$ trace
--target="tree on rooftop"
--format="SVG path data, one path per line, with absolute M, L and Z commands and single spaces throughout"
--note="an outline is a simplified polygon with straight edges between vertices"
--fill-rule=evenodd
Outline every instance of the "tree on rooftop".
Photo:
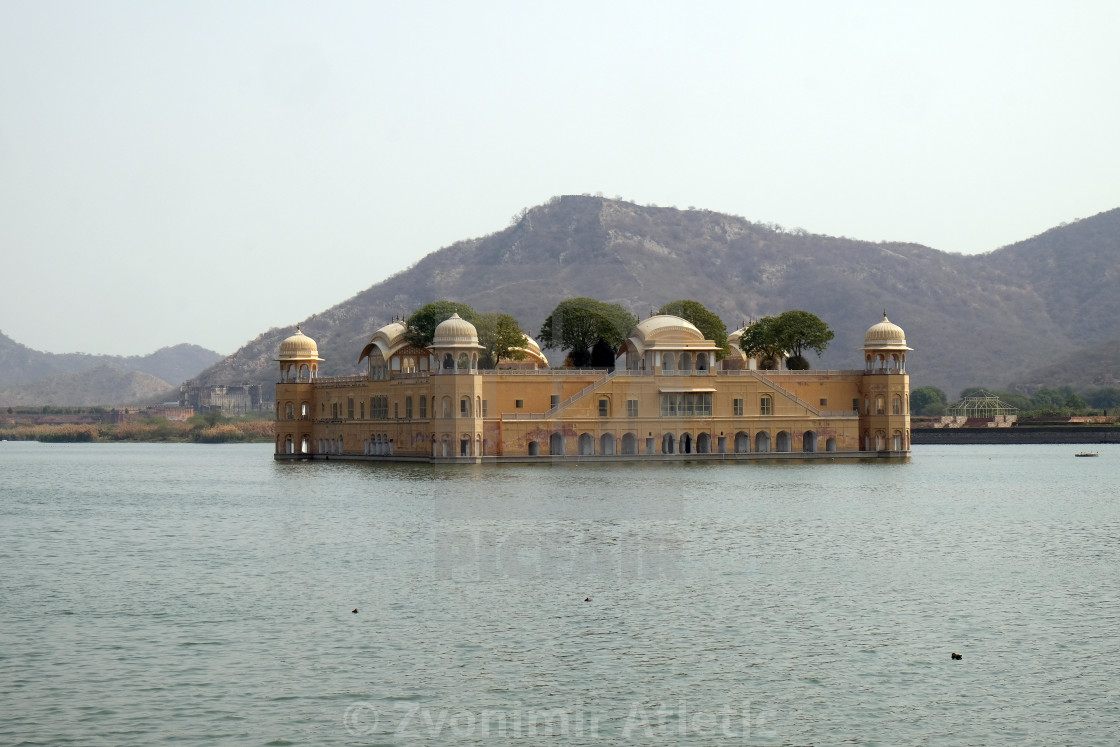
M 409 343 L 417 347 L 427 347 L 432 343 L 436 326 L 456 313 L 465 320 L 473 324 L 478 316 L 472 307 L 462 303 L 444 300 L 426 304 L 412 313 L 405 322 L 406 328 L 405 336 Z
M 688 321 L 698 328 L 703 335 L 705 339 L 713 340 L 719 348 L 716 355 L 716 361 L 722 360 L 729 353 L 728 335 L 726 326 L 720 317 L 695 300 L 681 299 L 664 304 L 658 309 L 657 314 L 668 314 L 680 317 Z
M 758 358 L 760 368 L 764 370 L 775 370 L 779 368 L 779 363 L 785 352 L 784 346 L 778 335 L 778 329 L 776 323 L 776 317 L 767 316 L 753 322 L 746 327 L 740 338 L 739 344 L 745 355 L 749 358 Z
M 592 351 L 598 344 L 600 352 L 605 345 L 616 351 L 630 331 L 637 323 L 637 318 L 618 304 L 610 304 L 593 299 L 581 297 L 568 299 L 559 304 L 546 319 L 540 331 L 540 340 L 543 346 L 568 351 L 572 364 L 578 367 L 588 366 L 592 361 Z
M 748 357 L 757 357 L 764 363 L 763 368 L 777 368 L 777 360 L 783 354 L 788 355 L 787 367 L 792 370 L 809 369 L 809 363 L 803 354 L 810 349 L 820 355 L 834 337 L 834 332 L 817 316 L 809 312 L 798 310 L 790 310 L 782 313 L 775 317 L 764 317 L 747 327 L 740 339 L 740 347 Z
M 500 313 L 480 314 L 474 322 L 478 333 L 480 343 L 485 349 L 480 366 L 484 368 L 495 368 L 501 360 L 522 360 L 525 356 L 523 349 L 528 343 L 527 337 L 521 329 L 517 319 L 508 314 Z

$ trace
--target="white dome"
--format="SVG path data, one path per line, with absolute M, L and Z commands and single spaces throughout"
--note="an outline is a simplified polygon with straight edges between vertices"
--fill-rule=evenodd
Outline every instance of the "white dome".
M 882 321 L 869 328 L 865 336 L 864 349 L 912 350 L 907 345 L 904 330 L 900 327 L 890 322 L 885 313 Z
M 298 324 L 296 333 L 282 341 L 279 347 L 278 361 L 293 360 L 319 360 L 316 341 L 303 333 Z
M 456 312 L 451 317 L 437 325 L 434 332 L 432 347 L 479 347 L 477 331 L 473 324 L 461 318 Z

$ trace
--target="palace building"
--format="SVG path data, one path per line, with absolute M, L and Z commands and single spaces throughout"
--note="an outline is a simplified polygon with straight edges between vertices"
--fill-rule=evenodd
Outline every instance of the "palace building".
M 300 330 L 281 343 L 278 356 L 280 379 L 276 389 L 276 459 L 332 459 L 417 461 L 448 463 L 527 462 L 559 460 L 639 460 L 874 457 L 906 459 L 910 451 L 909 384 L 904 331 L 885 317 L 866 332 L 862 370 L 761 370 L 737 348 L 741 329 L 730 335 L 732 353 L 717 363 L 717 346 L 688 321 L 669 315 L 652 316 L 638 323 L 617 352 L 615 369 L 553 369 L 531 338 L 520 361 L 504 362 L 494 371 L 478 368 L 482 347 L 473 325 L 455 315 L 436 326 L 432 345 L 420 349 L 405 341 L 405 325 L 396 321 L 377 330 L 359 354 L 368 372 L 344 377 L 320 377 L 317 344 Z

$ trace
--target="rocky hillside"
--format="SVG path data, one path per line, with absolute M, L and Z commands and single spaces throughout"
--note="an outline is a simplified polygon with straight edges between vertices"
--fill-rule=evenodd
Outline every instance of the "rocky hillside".
M 1075 360 L 1080 350 L 1120 336 L 1120 297 L 1116 266 L 1120 261 L 1120 210 L 1110 211 L 983 255 L 964 256 L 906 243 L 876 243 L 790 231 L 704 210 L 647 207 L 599 197 L 565 196 L 526 211 L 516 224 L 485 237 L 462 241 L 430 254 L 414 266 L 303 322 L 303 330 L 318 341 L 325 375 L 358 373 L 357 355 L 373 330 L 429 301 L 444 298 L 466 302 L 481 312 L 504 311 L 517 317 L 526 331 L 535 335 L 551 309 L 564 297 L 587 296 L 621 304 L 642 318 L 667 300 L 693 298 L 719 313 L 731 330 L 746 319 L 797 308 L 815 312 L 836 330 L 836 338 L 816 367 L 859 368 L 863 332 L 885 312 L 906 330 L 913 352 L 910 365 L 913 386 L 933 384 L 953 393 L 968 385 L 1005 386 L 1044 364 Z M 199 383 L 274 382 L 273 359 L 280 341 L 295 327 L 272 329 L 199 376 Z
M 131 404 L 148 402 L 152 396 L 166 396 L 167 392 L 222 359 L 222 355 L 196 345 L 182 344 L 164 348 L 145 356 L 114 356 L 81 354 L 51 354 L 29 348 L 0 333 L 0 406 L 47 405 L 70 406 Z M 107 399 L 99 397 L 120 397 Z
M 111 406 L 145 404 L 177 398 L 178 390 L 163 380 L 141 371 L 123 371 L 107 365 L 100 365 L 82 372 L 56 374 L 0 391 L 0 405 L 8 407 L 50 405 L 78 407 L 93 406 Z

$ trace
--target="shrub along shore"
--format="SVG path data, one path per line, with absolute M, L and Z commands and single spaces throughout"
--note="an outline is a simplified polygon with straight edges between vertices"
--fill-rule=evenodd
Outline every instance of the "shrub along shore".
M 227 418 L 215 413 L 204 413 L 182 421 L 156 417 L 133 418 L 117 422 L 34 422 L 35 418 L 9 416 L 0 423 L 0 440 L 53 442 L 60 443 L 122 442 L 237 443 L 254 442 L 272 442 L 274 438 L 274 425 L 272 420 L 259 417 L 247 417 Z M 78 421 L 89 419 L 74 417 Z

